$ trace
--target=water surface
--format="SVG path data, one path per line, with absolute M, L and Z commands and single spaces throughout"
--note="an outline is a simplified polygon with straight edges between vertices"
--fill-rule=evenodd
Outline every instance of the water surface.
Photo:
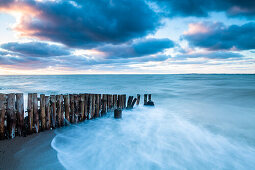
M 49 94 L 68 93 L 118 93 L 131 95 L 150 93 L 157 107 L 149 108 L 141 105 L 130 111 L 123 111 L 123 120 L 114 120 L 111 112 L 105 117 L 81 123 L 70 127 L 57 130 L 57 134 L 51 143 L 53 148 L 58 152 L 58 159 L 66 169 L 191 169 L 254 169 L 255 163 L 255 75 L 201 75 L 194 74 L 190 75 L 75 75 L 53 76 L 0 76 L 0 93 L 21 92 L 25 93 L 32 92 Z

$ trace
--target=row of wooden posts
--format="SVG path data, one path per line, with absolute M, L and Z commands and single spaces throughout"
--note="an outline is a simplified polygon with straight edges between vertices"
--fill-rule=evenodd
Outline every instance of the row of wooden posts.
M 66 126 L 70 123 L 77 123 L 89 119 L 100 117 L 104 115 L 108 112 L 113 111 L 120 115 L 113 116 L 116 118 L 121 118 L 122 109 L 132 109 L 135 104 L 139 106 L 140 100 L 140 96 L 138 93 L 136 97 L 130 96 L 126 102 L 126 95 L 96 94 L 77 94 L 55 95 L 47 96 L 41 93 L 39 98 L 37 93 L 28 93 L 27 106 L 27 116 L 24 116 L 24 98 L 23 93 L 0 94 L 0 139 L 10 139 L 16 136 L 25 136 L 34 133 L 38 133 L 41 131 L 52 129 L 59 127 Z M 151 94 L 144 94 L 144 105 L 155 105 L 151 100 Z

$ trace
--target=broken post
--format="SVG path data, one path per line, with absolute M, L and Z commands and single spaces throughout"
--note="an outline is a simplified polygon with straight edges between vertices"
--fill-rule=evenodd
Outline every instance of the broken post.
M 122 118 L 122 110 L 119 108 L 118 108 L 114 110 L 114 118 L 118 119 Z

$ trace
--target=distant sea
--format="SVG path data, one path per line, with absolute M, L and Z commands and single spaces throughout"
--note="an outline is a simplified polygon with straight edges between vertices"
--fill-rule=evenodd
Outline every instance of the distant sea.
M 57 130 L 57 134 L 51 144 L 58 154 L 58 159 L 66 169 L 130 169 L 217 169 L 254 169 L 255 165 L 255 75 L 222 75 L 218 74 L 212 75 L 188 74 L 186 75 L 69 75 L 47 76 L 0 76 L 0 93 L 23 92 L 23 93 L 34 92 L 47 94 L 84 93 L 101 93 L 134 95 L 138 94 L 151 93 L 155 104 L 154 108 L 139 106 L 130 111 L 123 111 L 123 120 L 114 120 L 112 112 L 104 117 Z

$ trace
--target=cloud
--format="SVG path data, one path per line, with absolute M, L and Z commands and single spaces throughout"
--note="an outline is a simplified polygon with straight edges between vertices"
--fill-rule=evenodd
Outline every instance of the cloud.
M 236 25 L 226 26 L 222 23 L 215 23 L 206 22 L 202 23 L 199 23 L 191 24 L 188 31 L 184 33 L 183 38 L 187 40 L 191 46 L 205 48 L 211 50 L 230 50 L 228 49 L 237 50 L 244 50 L 255 49 L 255 22 L 251 22 L 240 26 Z
M 55 45 L 51 45 L 46 43 L 38 42 L 28 42 L 24 43 L 16 42 L 8 42 L 10 43 L 3 44 L 0 46 L 1 48 L 15 53 L 19 53 L 20 55 L 32 57 L 49 57 L 56 56 L 69 55 L 71 54 L 69 50 L 66 48 L 62 46 Z
M 149 55 L 153 55 L 164 51 L 165 49 L 174 47 L 174 42 L 169 39 L 166 38 L 162 39 L 158 39 L 151 38 L 147 39 L 141 39 L 134 41 L 131 43 L 119 45 L 108 45 L 97 48 L 97 50 L 104 52 L 107 58 L 128 58 L 139 57 Z
M 199 52 L 191 54 L 184 54 L 176 55 L 175 59 L 179 59 L 181 60 L 189 58 L 199 58 L 216 59 L 223 59 L 236 58 L 240 58 L 244 57 L 244 56 L 238 53 L 229 52 L 221 51 L 218 51 L 214 52 L 203 52 L 205 53 Z
M 38 69 L 52 67 L 62 67 L 72 69 L 85 69 L 89 66 L 102 65 L 111 66 L 114 64 L 118 64 L 123 66 L 132 63 L 160 62 L 169 58 L 170 57 L 159 53 L 165 49 L 173 46 L 173 42 L 168 39 L 141 39 L 131 43 L 119 45 L 112 45 L 104 46 L 101 50 L 97 49 L 78 51 L 78 52 L 72 49 L 58 45 L 48 44 L 44 42 L 32 42 L 22 43 L 14 42 L 10 43 L 2 44 L 0 50 L 0 66 L 10 67 L 14 68 L 23 69 Z M 149 48 L 148 52 L 142 48 Z
M 249 18 L 251 18 L 255 16 L 255 1 L 251 0 L 205 0 L 155 0 L 151 0 L 151 2 L 154 2 L 159 5 L 163 12 L 172 17 L 175 16 L 180 16 L 184 17 L 189 16 L 204 17 L 208 16 L 209 11 L 210 12 L 218 12 L 222 11 L 226 12 L 228 16 L 243 16 Z
M 31 12 L 26 14 L 25 11 L 19 11 L 24 14 L 16 28 L 16 29 L 22 36 L 34 37 L 42 40 L 46 40 L 63 43 L 71 47 L 90 48 L 106 43 L 118 44 L 137 38 L 142 37 L 150 33 L 153 33 L 159 25 L 159 19 L 155 12 L 150 8 L 144 0 L 112 0 L 108 1 L 100 0 L 85 0 L 68 1 L 64 0 L 52 1 L 42 1 L 26 0 L 24 1 L 15 1 L 13 5 L 16 3 L 22 4 L 31 10 Z

